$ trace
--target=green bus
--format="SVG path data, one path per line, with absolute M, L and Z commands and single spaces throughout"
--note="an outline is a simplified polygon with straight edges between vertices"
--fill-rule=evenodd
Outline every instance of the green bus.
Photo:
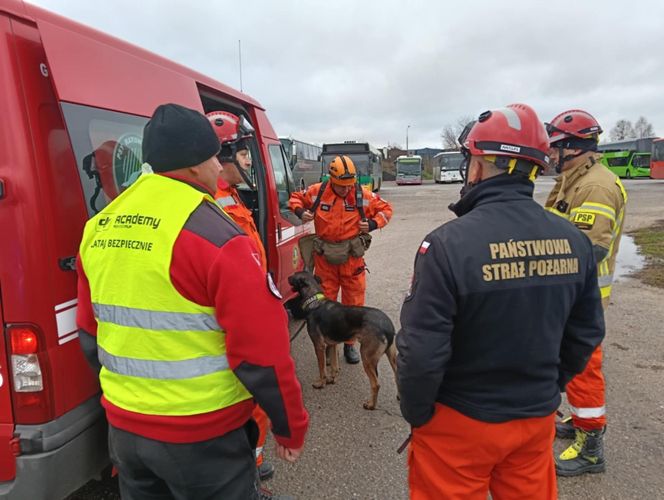
M 601 163 L 618 176 L 622 178 L 650 177 L 650 173 L 651 153 L 647 152 L 637 152 L 626 150 L 620 151 L 606 151 L 602 153 Z
M 327 172 L 327 168 L 330 162 L 338 155 L 345 155 L 350 157 L 356 168 L 359 182 L 364 187 L 374 192 L 378 192 L 382 184 L 382 174 L 381 153 L 367 142 L 346 141 L 342 143 L 327 143 L 322 145 L 321 162 L 321 167 L 323 172 Z M 323 177 L 327 179 L 327 174 Z
M 631 139 L 617 142 L 600 144 L 598 146 L 598 151 L 602 153 L 601 163 L 618 176 L 622 178 L 650 177 L 650 169 L 654 138 L 642 138 L 640 139 Z

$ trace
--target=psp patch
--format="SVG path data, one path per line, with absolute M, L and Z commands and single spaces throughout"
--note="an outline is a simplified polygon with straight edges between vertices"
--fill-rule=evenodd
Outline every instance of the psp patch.
M 584 212 L 577 212 L 574 217 L 573 222 L 578 227 L 583 229 L 587 229 L 592 228 L 595 222 L 596 215 L 594 213 Z
M 271 292 L 273 296 L 274 296 L 280 300 L 284 299 L 283 298 L 279 290 L 273 280 L 271 273 L 268 272 L 266 275 L 267 283 L 269 291 Z

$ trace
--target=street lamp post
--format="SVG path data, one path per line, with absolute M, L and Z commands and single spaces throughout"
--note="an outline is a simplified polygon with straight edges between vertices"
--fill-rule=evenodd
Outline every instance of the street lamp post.
M 408 131 L 411 126 L 410 123 L 407 127 L 406 132 L 406 152 L 408 155 L 408 148 L 409 150 L 408 143 Z

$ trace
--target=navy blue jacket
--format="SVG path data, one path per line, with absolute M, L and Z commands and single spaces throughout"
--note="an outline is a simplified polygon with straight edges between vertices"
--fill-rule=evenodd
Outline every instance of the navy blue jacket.
M 560 391 L 572 377 L 583 370 L 593 351 L 604 337 L 604 320 L 591 241 L 567 220 L 546 211 L 532 199 L 533 184 L 525 178 L 503 174 L 485 181 L 476 186 L 453 207 L 459 218 L 442 225 L 427 236 L 418 250 L 412 286 L 401 310 L 401 330 L 397 336 L 398 358 L 398 378 L 401 394 L 401 410 L 406 420 L 417 428 L 432 418 L 435 402 L 440 402 L 472 418 L 487 422 L 498 422 L 549 415 L 560 405 Z

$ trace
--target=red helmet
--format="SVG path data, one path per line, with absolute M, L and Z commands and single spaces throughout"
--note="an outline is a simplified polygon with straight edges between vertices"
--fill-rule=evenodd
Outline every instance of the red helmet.
M 530 106 L 522 104 L 512 104 L 507 107 L 483 112 L 477 120 L 468 124 L 458 140 L 464 150 L 473 155 L 484 156 L 493 155 L 527 160 L 536 164 L 543 168 L 547 168 L 549 163 L 548 151 L 549 147 L 549 140 L 546 130 L 534 111 Z M 498 166 L 502 166 L 503 162 L 497 162 Z
M 239 150 L 249 148 L 245 140 L 252 137 L 254 130 L 250 123 L 242 116 L 238 117 L 237 115 L 223 111 L 213 111 L 206 115 L 219 139 L 222 149 L 221 156 L 226 157 L 232 157 L 234 153 Z M 224 152 L 224 146 L 231 146 L 232 150 L 227 148 Z
M 558 115 L 552 119 L 550 123 L 546 123 L 546 126 L 550 142 L 552 144 L 567 138 L 573 138 L 585 140 L 591 139 L 597 142 L 600 134 L 602 133 L 602 128 L 594 117 L 588 112 L 581 110 L 568 110 Z

